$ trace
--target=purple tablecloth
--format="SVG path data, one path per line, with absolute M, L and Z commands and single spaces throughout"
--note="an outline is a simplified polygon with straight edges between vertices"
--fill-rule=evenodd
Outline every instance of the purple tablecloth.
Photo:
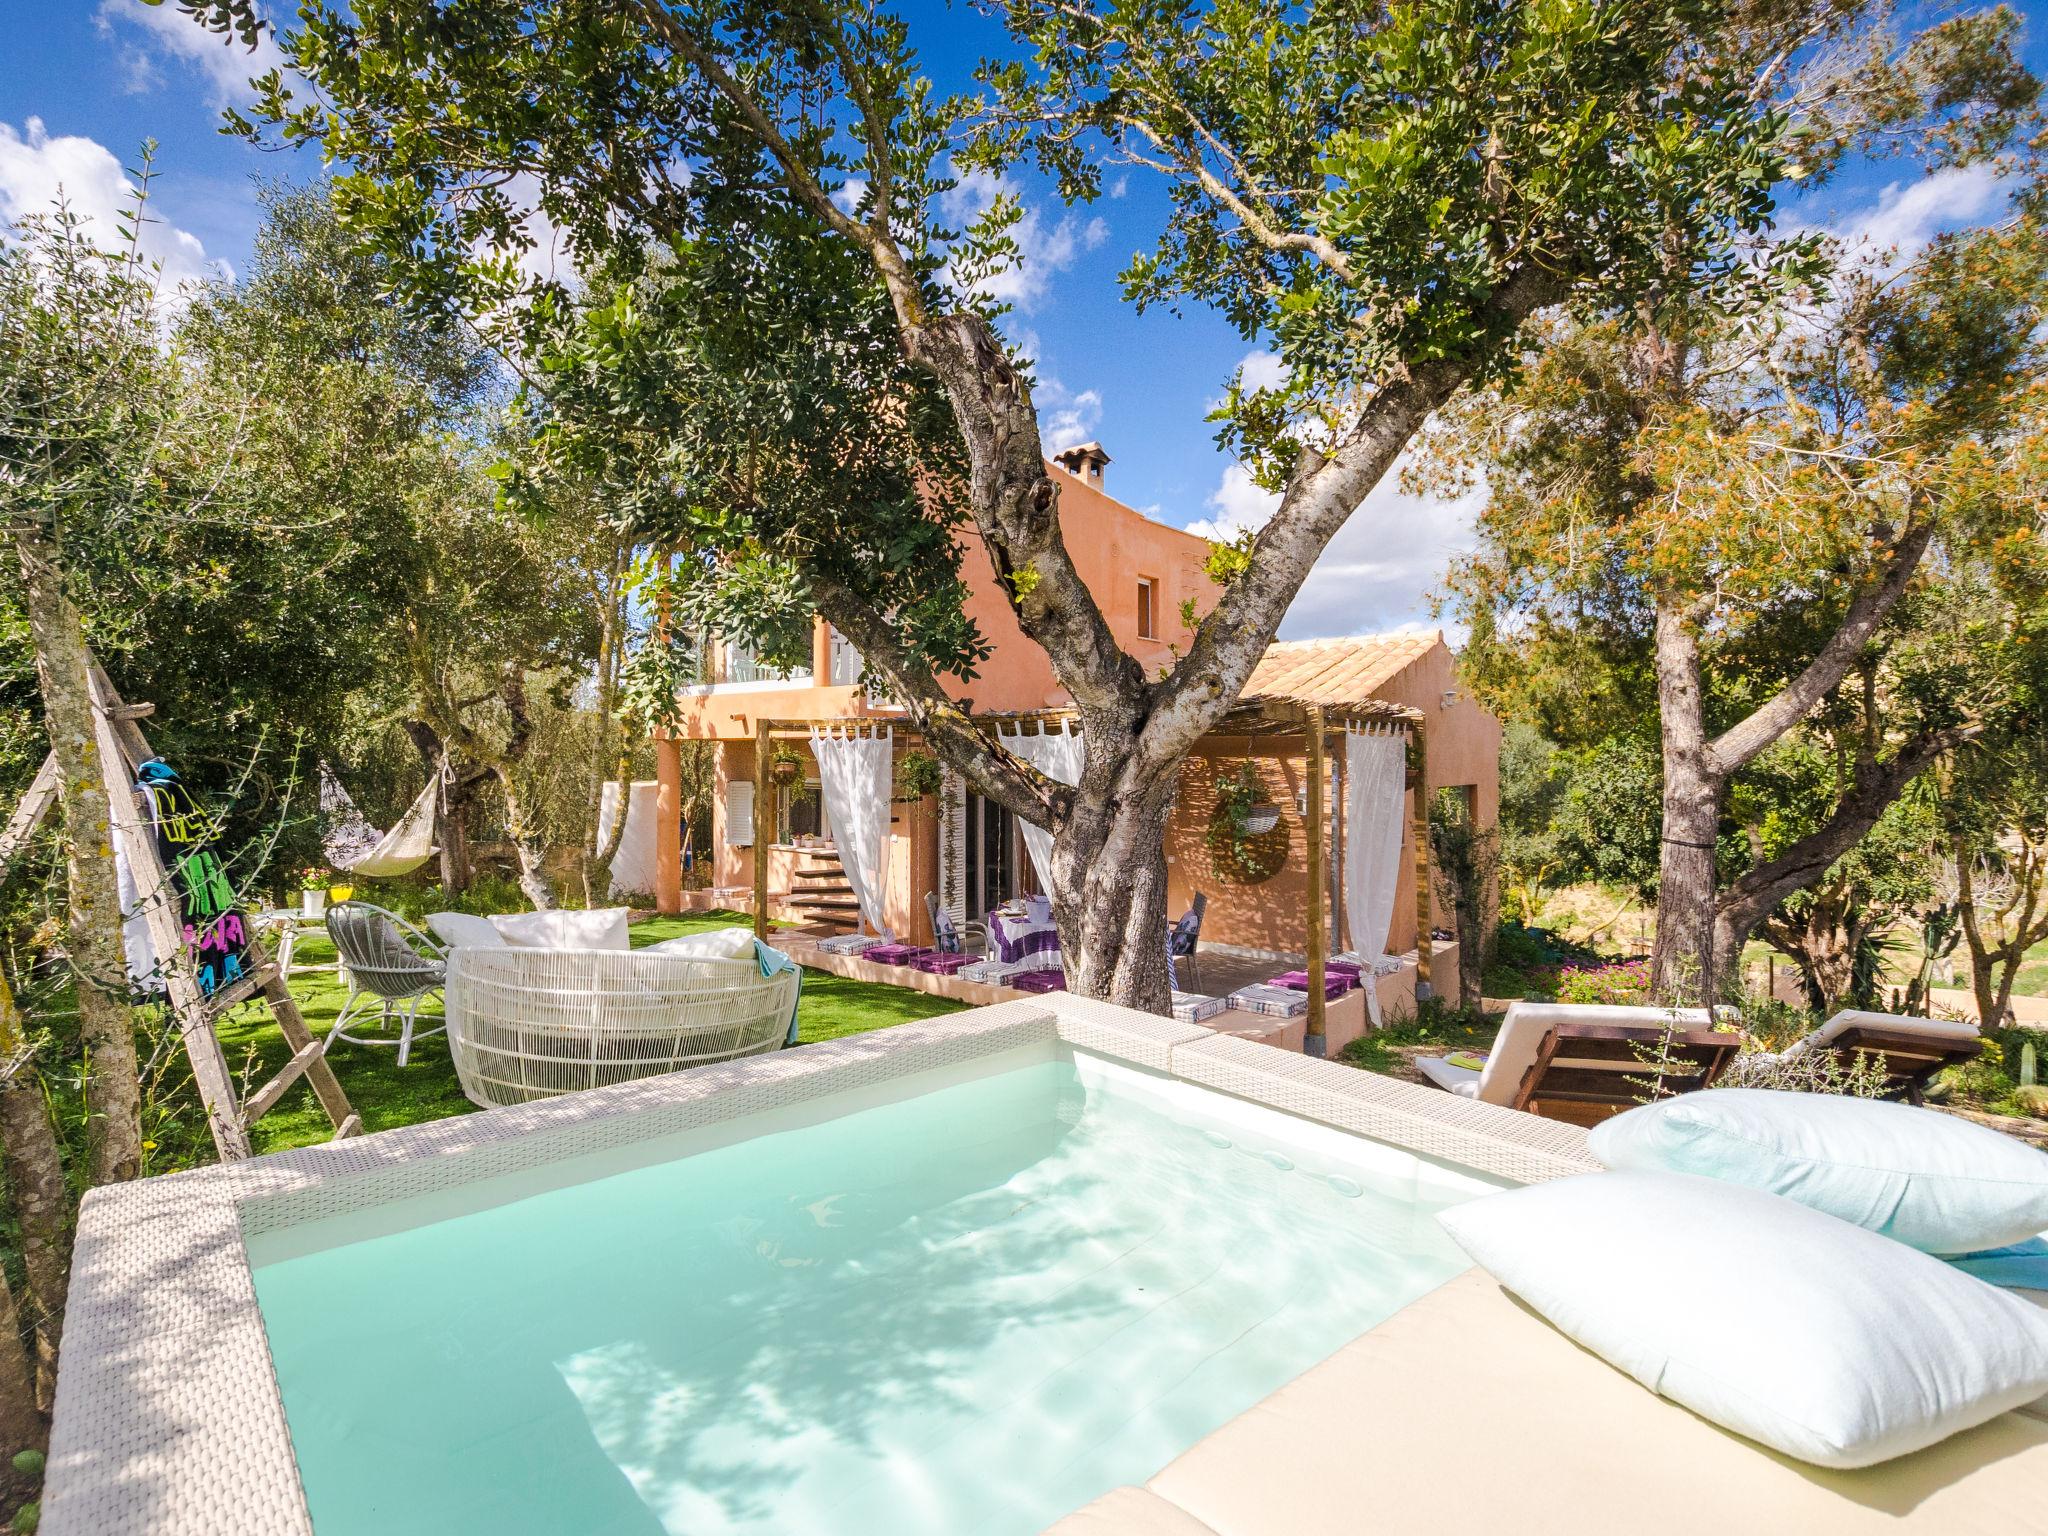
M 991 910 L 987 919 L 991 947 L 996 958 L 1005 963 L 1016 963 L 1032 955 L 1058 952 L 1060 947 L 1057 930 L 1049 919 L 1038 924 L 1025 917 L 1013 917 Z

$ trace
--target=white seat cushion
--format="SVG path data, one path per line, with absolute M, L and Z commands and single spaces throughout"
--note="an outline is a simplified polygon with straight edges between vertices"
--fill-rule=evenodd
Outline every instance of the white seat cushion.
M 429 928 L 437 938 L 452 948 L 471 947 L 506 947 L 508 942 L 489 918 L 456 912 L 439 912 L 428 915 L 426 920 Z
M 541 911 L 495 915 L 489 920 L 510 946 L 526 948 L 627 951 L 630 947 L 627 907 L 603 909 Z
M 1624 1171 L 1582 1175 L 1483 1198 L 1440 1213 L 1437 1220 L 1476 1261 L 1560 1330 L 1658 1393 L 1729 1429 L 1808 1463 L 1857 1469 L 1915 1452 L 2048 1393 L 2048 1324 L 2034 1308 L 1919 1251 L 1776 1195 L 1692 1175 Z
M 647 947 L 646 951 L 695 957 L 734 959 L 751 958 L 754 953 L 754 934 L 750 928 L 734 926 L 663 940 Z
M 2048 1156 L 2012 1137 L 1936 1110 L 1837 1095 L 1726 1088 L 1635 1108 L 1593 1129 L 1588 1148 L 1606 1167 L 1701 1175 L 1770 1191 L 1931 1254 L 1953 1255 L 2005 1247 L 2048 1230 Z
M 1974 1022 L 1888 1014 L 1859 1010 L 1846 1010 L 1836 1014 L 1819 1028 L 1789 1046 L 1782 1055 L 1796 1057 L 1830 1045 L 1845 1032 L 1858 1028 L 1890 1033 L 1919 1034 L 1939 1043 L 1961 1043 L 1976 1038 L 1979 1032 Z
M 1475 1097 L 1482 1075 L 1480 1071 L 1453 1065 L 1441 1057 L 1416 1058 L 1417 1069 L 1435 1085 L 1467 1098 Z

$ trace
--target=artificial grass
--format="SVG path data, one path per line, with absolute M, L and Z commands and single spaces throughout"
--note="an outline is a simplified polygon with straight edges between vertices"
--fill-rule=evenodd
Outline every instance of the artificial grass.
M 369 1133 L 471 1112 L 476 1108 L 461 1093 L 443 1034 L 416 1038 L 407 1067 L 399 1069 L 394 1048 L 338 1042 L 328 1058 Z M 804 971 L 799 1009 L 800 1045 L 959 1011 L 963 1004 L 910 989 L 849 979 L 819 971 Z M 250 1005 L 221 1023 L 219 1033 L 230 1067 L 250 1086 L 259 1085 L 287 1062 L 291 1053 L 267 1008 Z M 333 1132 L 309 1086 L 296 1086 L 251 1130 L 255 1152 L 268 1153 L 327 1141 Z M 307 972 L 299 966 L 333 962 L 334 950 L 324 937 L 307 936 L 297 947 L 290 987 L 313 1034 L 325 1037 L 347 996 L 333 971 Z M 744 914 L 715 910 L 633 924 L 630 941 L 637 948 L 684 934 L 750 922 Z M 442 1015 L 437 1001 L 421 1009 L 421 1024 L 438 1023 Z

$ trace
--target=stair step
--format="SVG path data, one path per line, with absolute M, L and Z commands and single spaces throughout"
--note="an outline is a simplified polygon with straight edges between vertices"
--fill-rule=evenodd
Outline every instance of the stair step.
M 852 892 L 815 894 L 807 893 L 791 895 L 790 905 L 805 908 L 851 909 L 858 907 L 858 899 Z
M 798 868 L 791 873 L 796 880 L 816 881 L 843 881 L 845 877 L 844 867 L 836 862 L 830 865 L 811 868 Z

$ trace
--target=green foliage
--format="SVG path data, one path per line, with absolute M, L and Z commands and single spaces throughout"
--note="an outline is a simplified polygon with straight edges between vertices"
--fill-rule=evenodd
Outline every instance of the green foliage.
M 42 1451 L 31 1448 L 14 1453 L 10 1463 L 16 1472 L 28 1477 L 40 1477 L 43 1473 L 47 1459 Z
M 906 798 L 915 799 L 938 794 L 943 786 L 944 775 L 941 764 L 928 752 L 914 749 L 905 753 L 897 764 L 896 781 L 899 793 Z
M 1421 1046 L 1426 1054 L 1441 1054 L 1448 1050 L 1485 1051 L 1491 1048 L 1498 1031 L 1498 1020 L 1490 1020 L 1475 1009 L 1461 1008 L 1438 998 L 1423 999 L 1409 1018 L 1393 1018 L 1381 1029 L 1370 1031 L 1345 1046 L 1338 1057 L 1344 1063 L 1388 1075 L 1397 1075 L 1412 1050 Z
M 1212 541 L 1204 560 L 1204 572 L 1218 585 L 1227 586 L 1242 578 L 1252 568 L 1256 530 L 1244 530 L 1228 541 Z
M 1101 180 L 1100 135 L 1116 160 L 1168 170 L 1174 208 L 1163 236 L 1125 270 L 1125 292 L 1142 306 L 1196 299 L 1216 305 L 1247 338 L 1272 338 L 1289 370 L 1280 390 L 1232 389 L 1217 413 L 1221 437 L 1273 489 L 1294 472 L 1294 452 L 1328 433 L 1361 391 L 1407 368 L 1455 359 L 1489 381 L 1512 369 L 1515 317 L 1500 308 L 1501 289 L 1519 273 L 1546 272 L 1562 297 L 1658 311 L 1704 291 L 1725 305 L 1808 269 L 1805 247 L 1788 243 L 1754 269 L 1735 259 L 1735 232 L 1761 228 L 1784 170 L 1786 119 L 1753 101 L 1752 80 L 1702 45 L 1730 21 L 1713 3 L 1662 8 L 1593 3 L 1543 7 L 1437 0 L 1380 10 L 1259 0 L 1136 7 L 1017 2 L 1006 6 L 1013 31 L 1038 49 L 1035 65 L 984 68 L 1003 105 L 987 157 L 1034 149 L 1074 196 L 1092 195 Z M 1050 118 L 1060 131 L 1030 138 L 1018 124 Z
M 1241 884 L 1257 884 L 1273 877 L 1284 865 L 1290 841 L 1283 819 L 1260 830 L 1254 830 L 1254 813 L 1276 810 L 1255 759 L 1245 759 L 1230 769 L 1219 769 L 1213 787 L 1214 807 L 1203 837 L 1216 875 L 1222 879 Z

